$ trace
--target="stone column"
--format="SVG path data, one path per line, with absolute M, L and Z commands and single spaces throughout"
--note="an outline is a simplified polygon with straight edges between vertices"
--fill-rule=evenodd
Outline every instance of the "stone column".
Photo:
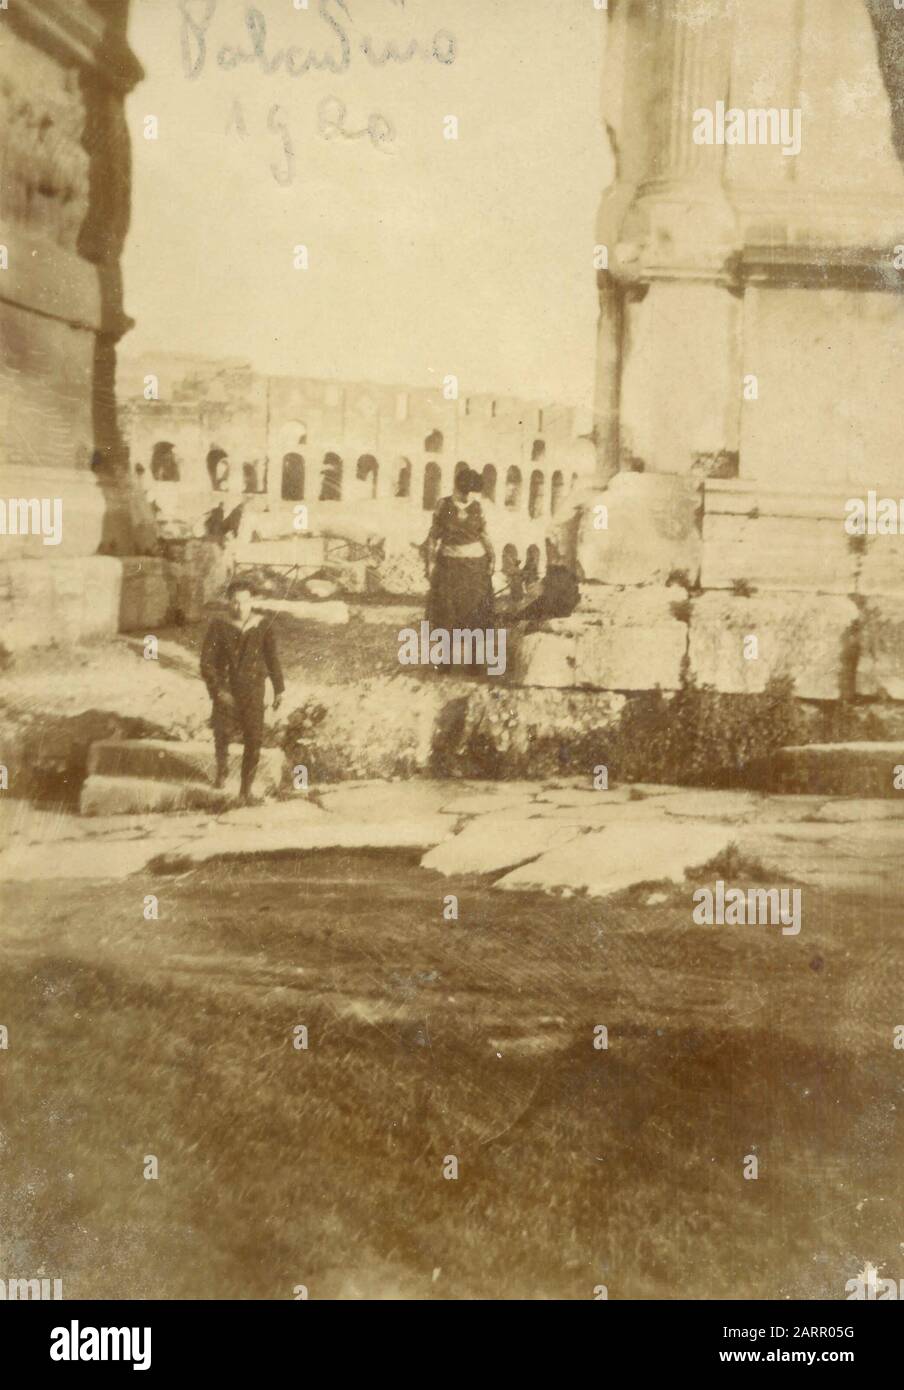
M 724 147 L 695 144 L 693 113 L 729 96 L 734 0 L 655 0 L 647 5 L 621 4 L 614 9 L 604 84 L 617 178 L 602 200 L 598 241 L 608 249 L 609 266 L 599 276 L 601 313 L 597 413 L 601 481 L 622 468 L 685 474 L 706 469 L 709 459 L 736 452 L 740 383 L 736 345 L 738 304 L 732 292 L 738 224 L 723 185 Z
M 119 258 L 129 219 L 130 162 L 122 99 L 142 74 L 124 41 L 127 0 L 110 0 L 96 7 L 85 0 L 32 0 L 0 12 L 0 102 L 2 106 L 2 191 L 0 197 L 0 239 L 6 248 L 8 268 L 0 273 L 3 402 L 0 435 L 0 496 L 63 496 L 64 510 L 62 553 L 92 554 L 100 548 L 128 550 L 128 533 L 112 514 L 125 458 L 117 426 L 114 393 L 115 343 L 131 323 L 123 311 Z M 16 545 L 26 553 L 45 553 L 41 538 L 16 538 L 2 537 L 6 555 Z
M 128 0 L 29 0 L 0 11 L 0 244 L 4 249 L 0 272 L 0 499 L 61 501 L 61 543 L 46 546 L 43 534 L 0 535 L 0 562 L 4 567 L 4 627 L 30 644 L 43 640 L 42 623 L 56 640 L 64 641 L 117 626 L 119 565 L 98 558 L 98 552 L 125 553 L 132 547 L 124 448 L 118 429 L 114 393 L 115 345 L 130 323 L 123 311 L 119 258 L 129 219 L 130 160 L 122 100 L 142 72 L 124 42 Z M 77 568 L 92 556 L 93 571 Z

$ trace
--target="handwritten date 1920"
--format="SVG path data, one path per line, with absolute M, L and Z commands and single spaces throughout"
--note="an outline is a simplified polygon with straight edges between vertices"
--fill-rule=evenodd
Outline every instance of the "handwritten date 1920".
M 227 43 L 221 45 L 216 54 L 217 65 L 224 70 L 233 70 L 245 64 L 255 64 L 267 77 L 281 71 L 292 77 L 299 77 L 312 70 L 324 70 L 339 74 L 348 70 L 356 53 L 363 55 L 371 65 L 378 68 L 390 63 L 407 63 L 418 57 L 448 66 L 456 61 L 456 39 L 449 30 L 437 29 L 427 44 L 414 39 L 400 45 L 393 40 L 375 42 L 371 34 L 357 35 L 352 13 L 345 0 L 319 0 L 316 17 L 329 30 L 331 47 L 320 52 L 297 45 L 268 51 L 267 19 L 253 4 L 245 10 L 244 23 L 250 46 L 245 48 Z M 206 64 L 211 26 L 216 14 L 218 0 L 202 0 L 200 7 L 189 0 L 178 0 L 182 23 L 180 37 L 183 71 L 186 78 L 193 80 L 201 76 Z
M 395 140 L 395 129 L 388 118 L 378 113 L 371 113 L 365 127 L 350 130 L 346 125 L 346 105 L 338 96 L 330 95 L 321 100 L 317 108 L 317 126 L 319 134 L 325 139 L 355 140 L 368 137 L 374 148 L 389 154 L 388 145 Z M 267 117 L 267 130 L 280 141 L 282 157 L 281 162 L 271 162 L 270 169 L 274 180 L 284 188 L 292 184 L 295 172 L 295 148 L 290 129 L 282 107 L 277 103 L 270 107 Z M 226 129 L 227 135 L 234 134 L 243 140 L 248 133 L 243 106 L 240 101 L 235 99 Z

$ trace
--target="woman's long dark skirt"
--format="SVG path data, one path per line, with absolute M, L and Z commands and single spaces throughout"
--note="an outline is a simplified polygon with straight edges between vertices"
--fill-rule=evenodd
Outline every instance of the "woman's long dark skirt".
M 495 606 L 490 572 L 485 557 L 457 558 L 440 555 L 435 562 L 432 574 L 426 614 L 431 630 L 440 629 L 452 634 L 455 629 L 487 629 L 495 626 Z M 465 667 L 452 668 L 450 664 L 437 669 L 470 669 Z

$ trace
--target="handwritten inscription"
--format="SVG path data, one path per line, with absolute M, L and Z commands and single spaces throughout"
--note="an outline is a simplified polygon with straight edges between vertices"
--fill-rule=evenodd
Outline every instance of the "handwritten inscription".
M 320 134 L 327 139 L 339 138 L 350 140 L 368 137 L 375 148 L 388 153 L 386 145 L 395 140 L 395 129 L 388 118 L 378 113 L 371 113 L 366 126 L 356 130 L 346 129 L 346 104 L 337 96 L 328 96 L 321 101 L 317 109 L 318 127 Z
M 356 140 L 367 137 L 374 148 L 384 153 L 391 153 L 389 147 L 396 137 L 395 127 L 388 118 L 378 113 L 370 113 L 366 125 L 356 128 L 348 128 L 346 103 L 334 94 L 322 99 L 317 108 L 317 131 L 323 139 Z M 269 108 L 266 120 L 266 129 L 278 142 L 281 157 L 270 164 L 270 173 L 280 187 L 289 187 L 294 182 L 296 162 L 294 142 L 286 113 L 278 102 Z M 248 137 L 248 129 L 242 104 L 237 98 L 233 103 L 226 127 L 226 135 L 234 135 L 243 140 Z
M 338 74 L 349 70 L 356 54 L 360 54 L 374 67 L 408 63 L 416 59 L 448 66 L 456 60 L 456 39 L 448 29 L 437 29 L 426 43 L 412 37 L 409 41 L 377 40 L 369 33 L 360 35 L 346 0 L 319 0 L 315 18 L 328 32 L 322 35 L 328 45 L 319 50 L 294 44 L 284 48 L 273 47 L 269 38 L 266 16 L 253 5 L 246 9 L 244 19 L 247 41 L 244 46 L 222 42 L 216 50 L 216 65 L 223 70 L 233 70 L 252 63 L 267 77 L 280 72 L 293 77 L 300 77 L 311 71 L 327 71 Z M 209 52 L 213 52 L 211 28 L 216 15 L 218 0 L 178 0 L 181 22 L 180 42 L 183 71 L 188 80 L 197 80 L 205 70 Z

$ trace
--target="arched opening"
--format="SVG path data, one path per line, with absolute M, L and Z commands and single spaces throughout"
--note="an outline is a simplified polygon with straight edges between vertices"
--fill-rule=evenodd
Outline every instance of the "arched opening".
M 507 469 L 504 504 L 507 509 L 516 509 L 520 506 L 522 491 L 522 478 L 520 468 L 513 466 Z
M 228 477 L 229 468 L 227 455 L 225 450 L 217 446 L 212 446 L 208 452 L 206 460 L 206 466 L 212 489 L 217 490 L 222 490 L 222 485 Z
M 152 477 L 159 481 L 179 481 L 180 473 L 173 443 L 166 441 L 160 441 L 153 446 L 150 466 Z
M 508 543 L 503 546 L 500 569 L 506 581 L 506 587 L 511 601 L 516 604 L 521 602 L 524 590 L 523 579 L 516 546 L 512 543 Z
M 412 475 L 412 467 L 410 461 L 406 459 L 402 459 L 398 467 L 394 493 L 395 497 L 400 498 L 410 498 Z
M 519 566 L 519 560 L 517 548 L 513 543 L 507 543 L 503 546 L 501 558 L 501 567 L 502 573 L 508 576 L 517 571 Z
M 320 501 L 340 501 L 342 496 L 342 482 L 343 464 L 341 458 L 333 452 L 328 452 L 324 457 L 321 476 Z
M 544 457 L 546 450 L 546 442 L 542 439 L 534 439 L 531 452 L 531 461 L 538 461 Z
M 282 462 L 281 494 L 282 500 L 299 501 L 304 499 L 305 483 L 305 463 L 302 454 L 291 452 L 285 455 Z
M 424 451 L 427 453 L 440 453 L 443 449 L 444 442 L 442 433 L 438 430 L 434 429 L 425 437 L 424 444 Z
M 436 506 L 439 499 L 441 486 L 441 471 L 438 463 L 432 462 L 427 464 L 424 473 L 422 503 L 424 509 L 432 511 Z
M 534 470 L 530 480 L 528 509 L 530 517 L 535 519 L 541 516 L 543 511 L 545 480 L 543 473 L 539 470 Z
M 359 457 L 356 467 L 356 479 L 361 486 L 361 495 L 371 499 L 376 497 L 378 476 L 378 462 L 374 456 L 367 454 Z
M 482 470 L 483 487 L 482 485 L 482 493 L 485 499 L 495 503 L 496 499 L 497 481 L 497 471 L 494 465 L 488 463 Z
M 564 493 L 564 477 L 561 470 L 557 470 L 552 474 L 551 485 L 551 515 L 555 517 L 558 513 Z
M 243 462 L 243 492 L 247 494 L 252 493 L 257 493 L 263 490 L 259 462 L 255 460 Z
M 532 544 L 527 547 L 523 572 L 523 577 L 526 584 L 533 583 L 539 579 L 540 571 L 540 549 L 536 544 Z

